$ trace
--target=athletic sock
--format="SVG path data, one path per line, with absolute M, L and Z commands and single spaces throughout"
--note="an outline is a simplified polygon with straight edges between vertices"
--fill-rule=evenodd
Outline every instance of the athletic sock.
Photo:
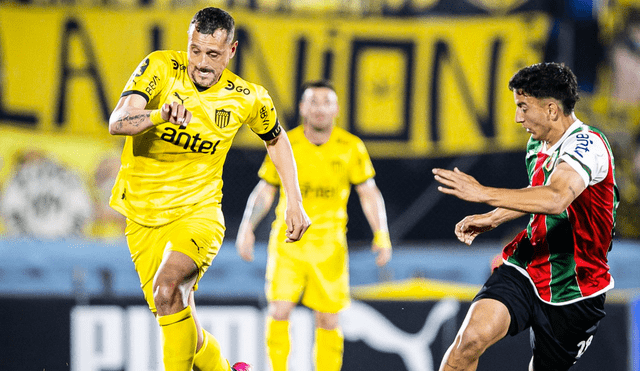
M 213 335 L 203 329 L 204 340 L 200 350 L 197 351 L 194 358 L 193 371 L 230 371 L 230 365 L 227 359 L 222 356 L 219 343 L 213 336 Z
M 191 308 L 188 305 L 186 308 L 177 313 L 163 316 L 158 316 L 157 320 L 161 328 L 163 360 L 165 371 L 191 371 L 192 369 L 197 343 L 197 331 L 195 321 L 193 320 Z
M 277 321 L 268 316 L 266 326 L 266 346 L 268 355 L 273 371 L 287 371 L 288 359 L 290 348 L 289 325 L 289 321 Z
M 344 344 L 344 338 L 341 329 L 337 328 L 332 330 L 328 330 L 320 328 L 316 328 L 314 349 L 316 366 L 316 371 L 340 371 L 342 364 Z

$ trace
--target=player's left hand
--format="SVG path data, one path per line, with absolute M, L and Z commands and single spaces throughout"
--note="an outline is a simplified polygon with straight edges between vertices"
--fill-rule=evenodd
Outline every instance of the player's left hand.
M 388 232 L 382 230 L 374 232 L 374 238 L 372 244 L 371 250 L 376 256 L 376 265 L 380 267 L 384 266 L 391 260 L 392 254 L 392 249 L 390 237 Z
M 289 243 L 299 241 L 311 224 L 311 222 L 304 209 L 301 202 L 287 202 L 287 208 L 285 212 L 285 221 L 287 225 L 286 238 L 285 242 Z
M 382 267 L 386 265 L 391 259 L 392 255 L 392 249 L 390 248 L 382 248 L 374 244 L 371 249 L 374 254 L 376 254 L 376 258 L 375 260 L 376 264 L 378 267 Z
M 461 171 L 456 166 L 453 171 L 444 169 L 436 168 L 432 169 L 435 180 L 442 184 L 442 186 L 438 186 L 438 190 L 443 193 L 452 195 L 466 201 L 475 202 L 486 202 L 485 198 L 484 187 L 473 177 Z

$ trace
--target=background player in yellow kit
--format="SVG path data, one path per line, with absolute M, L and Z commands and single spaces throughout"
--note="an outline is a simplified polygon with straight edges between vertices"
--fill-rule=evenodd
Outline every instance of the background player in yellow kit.
M 223 164 L 236 132 L 244 122 L 264 140 L 283 182 L 287 201 L 286 226 L 280 239 L 291 242 L 299 240 L 310 224 L 303 208 L 297 177 L 297 172 L 288 137 L 281 129 L 272 100 L 263 87 L 244 80 L 226 69 L 239 44 L 234 39 L 234 19 L 224 10 L 206 7 L 195 14 L 188 30 L 188 51 L 156 51 L 147 56 L 130 78 L 110 119 L 109 128 L 111 135 L 127 135 L 122 155 L 122 165 L 113 188 L 110 205 L 127 217 L 126 237 L 145 297 L 151 310 L 156 313 L 163 339 L 163 362 L 166 371 L 230 370 L 229 362 L 221 355 L 218 342 L 200 326 L 195 312 L 194 293 L 199 279 L 210 265 L 222 243 L 225 227 L 221 209 Z M 232 367 L 237 371 L 250 369 L 243 362 Z
M 355 185 L 364 213 L 374 233 L 372 249 L 377 255 L 376 262 L 381 267 L 391 259 L 391 247 L 383 198 L 373 178 L 375 172 L 364 144 L 359 138 L 334 125 L 339 109 L 336 92 L 328 82 L 318 81 L 305 84 L 299 106 L 303 124 L 290 131 L 289 136 L 298 168 L 304 207 L 313 222 L 302 241 L 285 245 L 280 236 L 286 228 L 283 217 L 288 200 L 281 194 L 269 241 L 266 294 L 269 304 L 266 328 L 266 345 L 273 371 L 286 371 L 290 346 L 288 318 L 299 300 L 315 312 L 315 361 L 317 371 L 340 371 L 342 363 L 343 338 L 339 324 L 339 312 L 350 304 L 347 245 L 346 240 L 347 206 L 351 185 Z M 253 231 L 271 207 L 280 182 L 270 154 L 259 170 L 260 181 L 249 197 L 236 242 L 237 249 L 242 258 L 248 261 L 252 260 L 255 237 Z

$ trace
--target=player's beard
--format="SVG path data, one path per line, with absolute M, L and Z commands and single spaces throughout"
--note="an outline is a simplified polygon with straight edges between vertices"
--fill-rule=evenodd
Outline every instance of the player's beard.
M 207 69 L 203 70 L 196 68 L 194 68 L 191 73 L 191 78 L 195 85 L 201 88 L 209 88 L 215 84 L 218 81 L 219 77 L 216 73 L 216 71 L 212 69 Z M 200 73 L 201 71 L 208 72 L 206 77 L 201 76 Z

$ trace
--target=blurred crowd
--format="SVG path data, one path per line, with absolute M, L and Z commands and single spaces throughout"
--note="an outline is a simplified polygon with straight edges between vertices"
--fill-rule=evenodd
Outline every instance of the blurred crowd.
M 621 204 L 618 210 L 618 237 L 640 239 L 640 0 L 565 1 L 539 0 L 484 1 L 478 0 L 210 0 L 0 0 L 0 4 L 12 4 L 20 6 L 94 6 L 111 8 L 154 7 L 164 8 L 211 6 L 260 12 L 312 12 L 320 14 L 331 12 L 353 17 L 380 16 L 432 16 L 443 12 L 485 15 L 501 15 L 533 9 L 546 9 L 556 20 L 545 59 L 567 63 L 577 74 L 583 90 L 577 109 L 578 117 L 587 123 L 602 129 L 610 139 L 616 159 L 616 176 L 620 191 Z M 11 175 L 0 186 L 0 235 L 26 235 L 47 238 L 56 238 L 70 235 L 109 238 L 121 237 L 125 220 L 107 205 L 111 187 L 119 166 L 118 155 L 104 157 L 90 177 L 78 175 L 63 163 L 41 150 L 19 152 L 9 161 L 4 158 L 3 166 L 12 165 Z M 592 33 L 596 36 L 598 48 L 585 47 L 580 43 Z

